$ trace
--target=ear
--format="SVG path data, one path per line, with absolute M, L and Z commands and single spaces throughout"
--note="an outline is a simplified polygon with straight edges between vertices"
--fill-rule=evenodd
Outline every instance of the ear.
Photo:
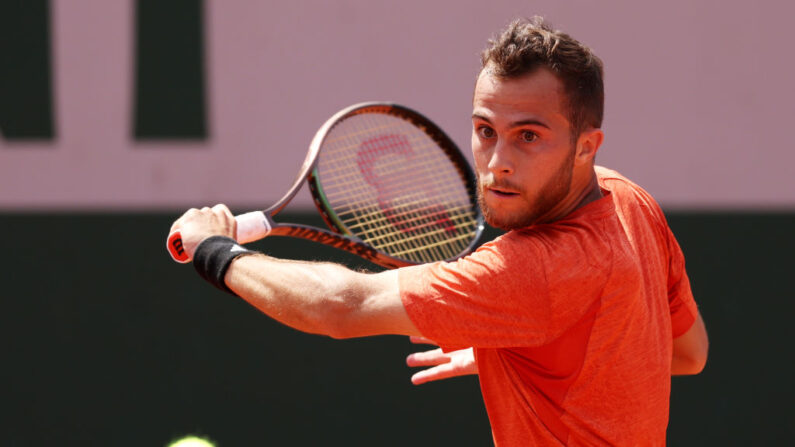
M 595 156 L 604 139 L 604 134 L 602 130 L 597 128 L 589 128 L 582 132 L 578 138 L 575 159 L 578 164 L 593 162 Z

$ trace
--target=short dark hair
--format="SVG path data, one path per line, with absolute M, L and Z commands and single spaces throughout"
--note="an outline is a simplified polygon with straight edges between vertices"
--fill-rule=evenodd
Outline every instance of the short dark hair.
M 554 73 L 563 84 L 572 135 L 575 139 L 588 127 L 600 128 L 602 123 L 604 108 L 603 66 L 601 60 L 587 47 L 567 34 L 553 28 L 542 18 L 537 16 L 530 19 L 518 19 L 509 24 L 504 30 L 489 41 L 489 46 L 481 54 L 481 70 L 489 66 L 495 76 L 505 78 L 517 78 L 531 73 L 540 68 L 545 68 Z

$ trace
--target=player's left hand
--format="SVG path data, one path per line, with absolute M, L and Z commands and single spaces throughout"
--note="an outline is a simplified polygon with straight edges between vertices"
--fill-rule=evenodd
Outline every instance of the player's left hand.
M 432 381 L 440 380 L 460 376 L 474 374 L 478 374 L 477 366 L 472 348 L 465 349 L 444 353 L 440 347 L 429 351 L 414 353 L 409 355 L 406 360 L 408 366 L 412 367 L 431 366 L 431 367 L 418 372 L 413 375 L 411 379 L 413 384 L 418 385 Z M 412 343 L 425 344 L 434 344 L 436 343 L 422 337 L 412 337 L 410 338 Z
M 170 233 L 180 230 L 183 248 L 191 259 L 194 253 L 199 244 L 207 237 L 218 235 L 230 237 L 234 239 L 236 236 L 237 224 L 233 215 L 226 205 L 218 204 L 211 208 L 207 207 L 200 209 L 192 208 L 186 212 L 171 225 Z

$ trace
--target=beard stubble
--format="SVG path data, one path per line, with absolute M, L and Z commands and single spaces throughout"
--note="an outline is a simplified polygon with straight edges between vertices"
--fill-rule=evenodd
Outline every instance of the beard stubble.
M 528 200 L 525 190 L 518 185 L 505 180 L 495 181 L 485 185 L 478 174 L 478 202 L 487 223 L 493 227 L 507 231 L 527 227 L 537 223 L 539 219 L 560 203 L 570 191 L 573 171 L 575 149 L 573 146 L 567 157 L 556 172 L 538 192 L 535 200 Z M 521 196 L 527 204 L 526 209 L 507 216 L 498 216 L 496 211 L 489 208 L 486 203 L 484 193 L 487 187 L 502 187 L 519 191 Z

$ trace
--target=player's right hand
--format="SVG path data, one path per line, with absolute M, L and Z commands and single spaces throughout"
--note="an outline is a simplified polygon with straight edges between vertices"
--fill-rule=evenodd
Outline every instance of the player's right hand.
M 172 224 L 169 234 L 179 231 L 182 239 L 182 246 L 190 259 L 192 260 L 195 250 L 202 241 L 208 237 L 218 235 L 235 238 L 237 224 L 233 215 L 226 205 L 218 204 L 211 208 L 207 207 L 200 209 L 192 208 L 186 212 Z

